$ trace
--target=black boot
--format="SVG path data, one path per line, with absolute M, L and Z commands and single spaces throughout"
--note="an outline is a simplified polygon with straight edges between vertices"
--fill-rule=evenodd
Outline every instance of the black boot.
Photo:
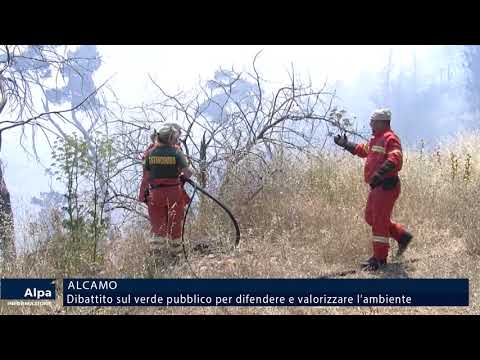
M 398 248 L 396 256 L 399 257 L 405 252 L 411 241 L 413 237 L 414 236 L 407 232 L 404 233 L 406 234 L 403 234 L 398 243 Z
M 386 265 L 386 260 L 378 260 L 377 258 L 373 257 L 372 257 L 363 263 L 361 265 L 362 270 L 369 271 L 375 271 L 382 267 Z

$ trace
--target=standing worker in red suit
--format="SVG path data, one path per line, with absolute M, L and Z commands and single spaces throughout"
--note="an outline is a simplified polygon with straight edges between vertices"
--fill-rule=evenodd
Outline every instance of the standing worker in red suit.
M 143 202 L 147 205 L 148 191 L 149 193 L 148 181 L 148 177 L 144 175 L 141 184 L 139 194 L 138 201 Z M 143 154 L 142 159 L 143 164 L 149 153 L 156 145 L 157 132 L 154 128 L 154 131 L 150 138 L 151 142 L 148 147 Z M 185 203 L 188 205 L 190 201 L 190 198 L 184 188 L 184 183 L 182 183 L 182 192 L 184 199 Z M 176 124 L 172 123 L 168 123 L 163 126 L 170 126 L 176 129 L 181 136 L 181 127 Z M 176 148 L 181 150 L 180 139 L 179 141 L 179 137 L 175 146 Z
M 181 134 L 178 125 L 168 124 L 163 127 L 156 133 L 154 146 L 146 152 L 144 162 L 144 172 L 139 195 L 139 200 L 147 203 L 153 237 L 151 241 L 151 249 L 154 253 L 167 248 L 172 256 L 178 256 L 181 252 L 181 236 L 183 216 L 187 202 L 182 185 L 181 177 L 190 178 L 192 174 L 185 156 L 177 145 Z
M 372 228 L 372 234 L 373 256 L 361 265 L 367 271 L 375 271 L 386 264 L 389 250 L 389 237 L 394 238 L 398 244 L 397 256 L 401 256 L 407 248 L 413 237 L 402 225 L 391 221 L 391 216 L 395 202 L 399 197 L 401 190 L 400 180 L 397 173 L 402 169 L 403 158 L 402 149 L 400 141 L 396 134 L 390 129 L 391 113 L 389 109 L 378 109 L 371 115 L 370 122 L 373 135 L 367 144 L 357 144 L 348 141 L 347 137 L 338 135 L 334 139 L 335 143 L 353 154 L 366 159 L 364 170 L 364 180 L 370 186 L 365 213 L 365 220 Z

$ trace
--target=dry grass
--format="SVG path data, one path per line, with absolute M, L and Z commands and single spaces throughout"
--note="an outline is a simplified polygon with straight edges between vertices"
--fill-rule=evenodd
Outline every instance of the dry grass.
M 246 174 L 237 181 L 232 181 L 224 191 L 225 202 L 231 205 L 241 224 L 242 240 L 240 247 L 233 252 L 219 246 L 209 257 L 190 253 L 190 263 L 200 278 L 313 278 L 356 267 L 359 261 L 366 259 L 371 253 L 370 232 L 362 217 L 368 189 L 362 181 L 363 161 L 346 153 L 291 161 L 281 165 L 282 170 L 269 179 L 262 191 L 251 202 L 246 202 L 246 194 L 251 192 Z M 390 307 L 337 307 L 306 308 L 301 307 L 183 308 L 78 308 L 66 309 L 61 306 L 61 297 L 53 306 L 33 308 L 0 306 L 0 313 L 16 313 L 175 314 L 480 314 L 480 248 L 478 212 L 480 197 L 480 155 L 479 148 L 480 134 L 464 134 L 441 146 L 439 151 L 407 152 L 402 173 L 402 193 L 395 209 L 394 219 L 407 226 L 416 236 L 404 259 L 422 258 L 417 262 L 410 264 L 395 263 L 387 270 L 374 274 L 357 273 L 349 278 L 468 278 L 470 282 L 470 307 L 424 307 L 412 308 Z M 164 268 L 153 274 L 149 273 L 145 264 L 147 234 L 132 228 L 123 238 L 105 250 L 105 257 L 98 264 L 88 264 L 87 260 L 74 262 L 76 268 L 69 268 L 68 274 L 77 276 L 92 274 L 104 277 L 128 277 L 189 278 L 193 276 L 186 263 Z M 188 238 L 202 237 L 225 242 L 233 232 L 227 218 L 212 206 L 207 215 L 191 227 Z M 5 276 L 54 276 L 61 279 L 60 267 L 49 259 L 54 253 L 43 251 L 34 260 L 24 257 Z M 148 228 L 143 222 L 137 228 Z M 54 256 L 63 256 L 58 250 Z

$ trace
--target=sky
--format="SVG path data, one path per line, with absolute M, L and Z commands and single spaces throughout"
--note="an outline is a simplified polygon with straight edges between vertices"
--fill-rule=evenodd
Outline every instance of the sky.
M 199 81 L 210 79 L 219 67 L 241 71 L 252 71 L 252 61 L 256 54 L 261 51 L 257 61 L 258 70 L 272 86 L 288 83 L 289 75 L 293 62 L 296 73 L 306 80 L 311 79 L 314 86 L 318 88 L 327 80 L 332 86 L 341 81 L 344 96 L 352 113 L 361 115 L 360 123 L 366 124 L 368 120 L 366 114 L 373 109 L 369 100 L 369 89 L 362 90 L 362 82 L 373 78 L 384 68 L 392 51 L 397 69 L 412 67 L 415 58 L 417 66 L 423 69 L 424 73 L 434 75 L 438 72 L 437 59 L 441 56 L 445 56 L 445 48 L 440 46 L 388 46 L 355 45 L 349 46 L 298 46 L 263 45 L 191 46 L 178 45 L 160 46 L 96 46 L 104 62 L 94 76 L 97 85 L 113 76 L 109 83 L 122 103 L 126 105 L 136 105 L 153 101 L 157 93 L 148 79 L 148 73 L 164 88 L 171 93 L 181 90 L 188 91 L 198 85 Z M 20 220 L 28 216 L 31 207 L 29 203 L 32 196 L 38 196 L 40 192 L 48 192 L 52 183 L 36 159 L 28 155 L 18 147 L 19 130 L 9 132 L 4 136 L 1 157 L 5 167 L 6 182 L 11 194 L 16 217 Z M 40 155 L 45 165 L 49 165 L 50 150 L 45 146 L 39 146 Z
M 187 46 L 173 45 L 169 46 L 98 46 L 105 65 L 95 74 L 99 82 L 115 74 L 112 84 L 120 97 L 129 103 L 137 104 L 153 94 L 148 91 L 149 87 L 148 73 L 162 86 L 173 91 L 178 89 L 187 90 L 196 85 L 200 79 L 207 79 L 221 66 L 228 69 L 233 66 L 237 71 L 251 70 L 252 61 L 257 53 L 262 51 L 257 60 L 258 68 L 265 78 L 273 82 L 282 82 L 288 79 L 288 73 L 293 62 L 296 71 L 306 77 L 309 75 L 315 83 L 323 83 L 327 78 L 329 81 L 355 79 L 362 71 L 375 71 L 382 68 L 387 62 L 390 51 L 394 52 L 396 63 L 402 66 L 412 63 L 415 51 L 417 57 L 426 61 L 429 56 L 433 56 L 440 47 L 432 46 L 364 46 L 360 45 L 348 46 L 323 45 L 307 46 L 294 45 L 290 46 L 257 45 L 253 46 L 241 45 L 215 46 Z

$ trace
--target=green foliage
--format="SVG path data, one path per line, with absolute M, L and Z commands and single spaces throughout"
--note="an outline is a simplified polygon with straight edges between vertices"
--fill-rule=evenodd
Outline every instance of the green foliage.
M 458 172 L 459 164 L 459 160 L 455 153 L 451 152 L 450 155 L 451 174 L 451 177 L 452 181 L 455 180 L 456 176 Z
M 333 107 L 330 111 L 328 115 L 328 119 L 330 123 L 334 124 L 338 129 L 345 130 L 353 130 L 353 126 L 356 119 L 356 117 L 353 117 L 353 119 L 349 118 L 346 110 L 342 109 L 340 110 L 339 111 L 337 107 Z
M 52 155 L 53 161 L 51 165 L 57 180 L 62 182 L 66 185 L 65 204 L 62 208 L 63 213 L 62 224 L 68 235 L 66 240 L 70 244 L 69 250 L 64 253 L 74 256 L 88 244 L 90 248 L 93 261 L 97 259 L 97 246 L 99 241 L 105 238 L 108 226 L 106 219 L 105 209 L 108 194 L 107 189 L 108 176 L 114 165 L 112 158 L 113 146 L 112 140 L 103 137 L 99 134 L 95 134 L 90 144 L 75 134 L 55 140 Z

